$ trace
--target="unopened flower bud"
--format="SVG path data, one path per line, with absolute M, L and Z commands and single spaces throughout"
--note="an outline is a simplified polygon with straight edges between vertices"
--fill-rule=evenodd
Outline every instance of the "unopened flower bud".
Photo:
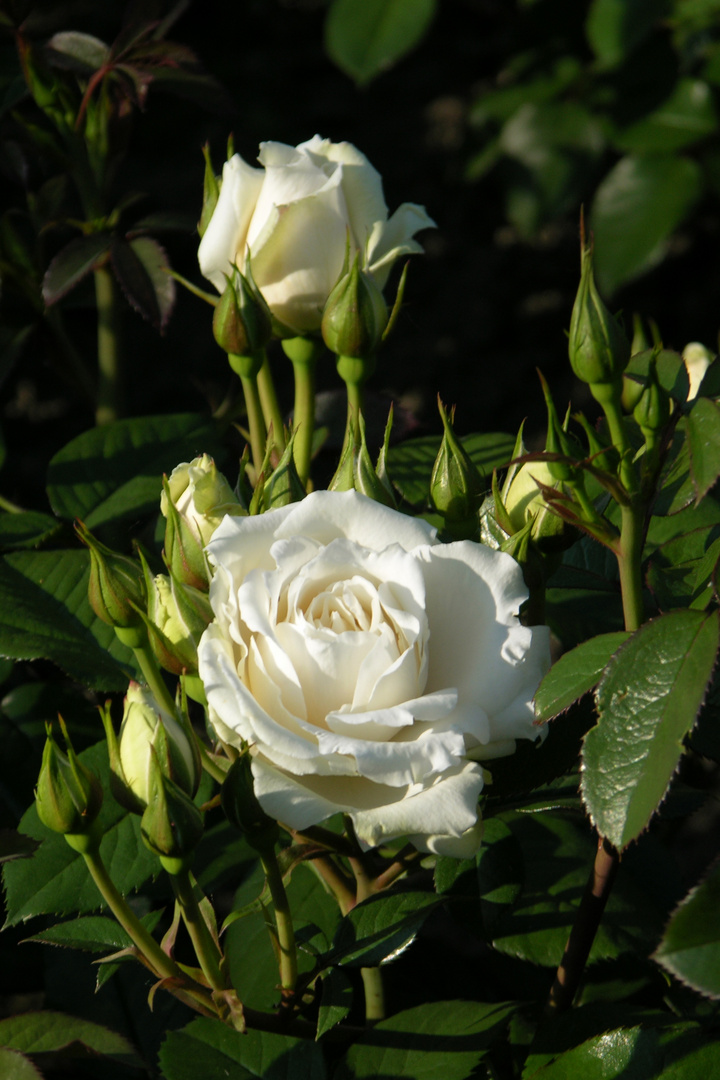
M 633 410 L 633 417 L 640 427 L 646 440 L 655 443 L 657 434 L 667 424 L 671 411 L 671 402 L 669 394 L 662 388 L 658 380 L 656 362 L 653 358 L 649 366 L 646 386 L 638 403 Z
M 294 447 L 295 433 L 293 433 L 277 465 L 265 482 L 263 489 L 263 504 L 265 510 L 279 508 L 302 500 L 307 493 L 298 474 L 294 458 Z
M 224 476 L 218 471 L 212 458 L 205 453 L 189 462 L 178 465 L 164 483 L 160 505 L 161 511 L 167 520 L 164 551 L 167 564 L 178 581 L 203 589 L 208 586 L 209 572 L 204 549 L 222 519 L 228 514 L 241 515 L 245 513 Z
M 581 259 L 581 280 L 572 313 L 569 335 L 569 359 L 575 375 L 582 381 L 589 384 L 621 383 L 623 373 L 630 357 L 630 344 L 618 320 L 610 314 L 599 295 L 596 287 L 592 266 L 592 246 L 587 246 L 583 243 Z
M 199 810 L 185 792 L 164 774 L 159 764 L 155 762 L 151 767 L 151 786 L 148 803 L 141 820 L 141 835 L 148 848 L 159 857 L 164 868 L 171 874 L 176 874 L 189 868 L 193 853 L 203 834 L 203 819 Z
M 229 355 L 239 357 L 253 357 L 265 348 L 272 335 L 272 318 L 268 307 L 258 288 L 246 276 L 235 270 L 232 276 L 226 276 L 226 286 L 215 308 L 213 318 L 213 330 L 216 342 Z
M 214 616 L 206 593 L 191 586 L 180 583 L 173 576 L 161 575 L 153 576 L 143 559 L 148 600 L 147 605 L 147 625 L 149 641 L 155 657 L 164 669 L 176 675 L 186 672 L 197 674 L 197 649 L 200 638 Z
M 41 821 L 51 830 L 66 835 L 87 835 L 96 819 L 102 804 L 103 795 L 99 780 L 79 759 L 73 750 L 64 722 L 59 720 L 67 748 L 67 754 L 60 749 L 54 739 L 51 724 L 46 725 L 47 735 L 36 792 L 36 808 Z
M 328 490 L 335 491 L 355 490 L 376 501 L 392 508 L 396 508 L 392 490 L 378 472 L 371 459 L 367 445 L 364 419 L 361 412 L 358 417 L 360 437 L 356 446 L 354 425 L 351 423 L 338 467 L 328 486 Z
M 358 253 L 349 272 L 342 277 L 330 294 L 324 309 L 321 327 L 322 336 L 329 350 L 338 356 L 365 360 L 373 356 L 379 344 L 388 321 L 388 311 L 382 293 L 371 276 L 360 268 Z
M 142 627 L 142 619 L 137 609 L 144 607 L 143 575 L 140 564 L 133 559 L 111 550 L 95 538 L 82 522 L 78 521 L 75 526 L 77 534 L 90 551 L 90 577 L 88 589 L 89 602 L 98 618 L 116 628 L 124 629 Z
M 444 429 L 441 445 L 433 467 L 430 485 L 430 495 L 433 505 L 443 515 L 446 527 L 453 539 L 468 539 L 474 537 L 478 530 L 478 511 L 484 491 L 483 477 L 454 432 L 452 418 L 448 416 L 442 403 L 438 397 L 438 405 Z
M 534 523 L 538 515 L 546 512 L 546 505 L 540 486 L 554 488 L 558 483 L 551 470 L 548 462 L 541 460 L 524 462 L 516 472 L 507 490 L 503 494 L 503 503 L 506 510 L 513 534 L 519 532 L 530 522 Z
M 245 750 L 233 763 L 229 769 L 221 789 L 221 803 L 226 816 L 231 823 L 243 832 L 249 844 L 257 849 L 267 848 L 275 843 L 278 833 L 277 823 L 264 812 L 254 792 L 254 785 L 249 752 Z
M 153 772 L 158 769 L 189 795 L 193 795 L 199 782 L 200 770 L 198 750 L 192 733 L 184 729 L 180 722 L 159 706 L 151 692 L 131 681 L 125 700 L 123 717 L 119 737 L 115 738 L 109 719 L 105 720 L 110 755 L 113 795 L 122 806 L 134 813 L 142 813 L 150 800 Z

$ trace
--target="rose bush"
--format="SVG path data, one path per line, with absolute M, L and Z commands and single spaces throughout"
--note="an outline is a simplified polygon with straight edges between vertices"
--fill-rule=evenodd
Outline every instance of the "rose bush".
M 358 837 L 367 847 L 405 834 L 421 849 L 465 857 L 479 846 L 478 796 L 484 782 L 480 760 L 512 752 L 517 738 L 537 739 L 531 699 L 550 658 L 547 627 L 522 627 L 516 613 L 526 594 L 520 569 L 511 557 L 469 541 L 441 544 L 432 526 L 383 506 L 355 492 L 315 492 L 301 502 L 255 517 L 224 519 L 207 547 L 214 571 L 210 595 L 215 616 L 199 645 L 199 668 L 215 729 L 231 745 L 251 744 L 256 795 L 267 814 L 300 831 L 340 811 L 351 814 Z
M 364 155 L 348 142 L 334 143 L 317 135 L 294 148 L 278 142 L 262 142 L 258 159 L 264 168 L 252 168 L 237 153 L 224 165 L 218 202 L 200 244 L 198 254 L 201 272 L 222 293 L 233 263 L 245 273 L 247 251 L 251 254 L 252 274 L 274 316 L 292 332 L 303 333 L 319 329 L 323 306 L 341 274 L 349 236 L 352 259 L 357 251 L 378 286 L 383 288 L 393 264 L 402 255 L 423 250 L 413 237 L 420 230 L 435 225 L 422 207 L 405 202 L 389 219 L 380 176 Z

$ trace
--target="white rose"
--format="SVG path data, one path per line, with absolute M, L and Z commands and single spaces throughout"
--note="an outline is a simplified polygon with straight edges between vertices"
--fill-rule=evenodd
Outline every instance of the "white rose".
M 199 667 L 214 724 L 221 738 L 232 744 L 250 743 L 256 794 L 266 813 L 299 831 L 340 811 L 351 814 L 358 837 L 367 847 L 406 834 L 418 848 L 465 858 L 480 846 L 478 799 L 484 773 L 476 761 L 513 752 L 516 738 L 536 739 L 531 698 L 549 662 L 548 628 L 524 628 L 516 615 L 526 593 L 520 568 L 510 556 L 469 541 L 441 544 L 432 526 L 381 505 L 356 492 L 317 491 L 298 503 L 259 516 L 224 519 L 207 548 L 215 569 L 209 596 L 215 617 L 199 643 Z
M 403 203 L 389 220 L 380 175 L 351 143 L 334 143 L 317 135 L 294 148 L 278 142 L 262 142 L 258 159 L 264 168 L 252 168 L 237 153 L 224 165 L 219 199 L 198 251 L 201 272 L 222 293 L 232 264 L 245 272 L 247 251 L 251 253 L 252 274 L 274 316 L 295 333 L 305 333 L 320 328 L 322 309 L 343 268 L 348 236 L 351 248 L 351 263 L 357 250 L 377 285 L 382 289 L 395 261 L 402 255 L 423 251 L 413 237 L 416 232 L 435 225 L 421 206 Z

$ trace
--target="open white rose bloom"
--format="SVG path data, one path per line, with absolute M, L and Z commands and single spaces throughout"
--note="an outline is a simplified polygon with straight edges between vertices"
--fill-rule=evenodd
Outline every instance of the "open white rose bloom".
M 531 699 L 550 661 L 547 627 L 522 627 L 516 615 L 526 593 L 520 568 L 511 557 L 467 540 L 443 545 L 430 525 L 385 507 L 357 493 L 317 491 L 298 503 L 254 517 L 224 519 L 207 547 L 214 571 L 209 597 L 216 617 L 199 642 L 199 667 L 216 731 L 228 744 L 250 743 L 256 795 L 266 813 L 299 831 L 340 811 L 351 814 L 359 840 L 368 847 L 404 835 L 422 850 L 463 857 L 476 852 L 481 838 L 477 799 L 484 782 L 479 761 L 512 752 L 517 738 L 538 739 Z
M 258 159 L 263 168 L 250 167 L 237 153 L 224 165 L 218 201 L 197 253 L 202 274 L 222 293 L 234 263 L 245 274 L 249 251 L 253 277 L 276 319 L 297 334 L 319 329 L 323 307 L 342 271 L 348 240 L 351 248 L 351 263 L 356 251 L 360 251 L 362 263 L 382 290 L 395 260 L 404 255 L 423 251 L 413 235 L 422 229 L 435 225 L 422 207 L 404 202 L 389 219 L 380 176 L 364 155 L 348 142 L 334 143 L 317 135 L 296 147 L 276 142 L 262 142 Z

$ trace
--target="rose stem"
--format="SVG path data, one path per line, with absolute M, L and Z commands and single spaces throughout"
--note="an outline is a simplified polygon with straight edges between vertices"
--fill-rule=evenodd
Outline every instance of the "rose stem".
M 606 393 L 593 393 L 603 408 L 614 445 L 621 455 L 620 478 L 629 496 L 629 505 L 621 505 L 621 529 L 617 555 L 623 605 L 625 629 L 632 632 L 640 627 L 644 619 L 641 568 L 645 503 L 638 489 L 636 476 L 630 460 L 630 450 L 623 424 L 617 388 L 609 388 Z M 620 855 L 607 839 L 600 837 L 595 861 L 549 996 L 546 1011 L 551 1013 L 568 1009 L 574 1001 L 591 948 L 616 875 Z
M 82 840 L 90 841 L 81 852 L 87 867 L 100 893 L 118 922 L 129 936 L 153 974 L 165 979 L 189 981 L 187 977 L 167 954 L 162 949 L 135 915 L 112 881 L 99 853 L 98 845 L 86 836 Z M 173 987 L 171 992 L 189 1006 L 206 1016 L 213 1017 L 217 1015 L 201 988 L 193 989 Z
M 337 902 L 343 916 L 354 907 L 357 901 L 356 894 L 349 879 L 336 864 L 332 857 L 328 855 L 318 855 L 311 858 L 309 862 L 310 867 L 315 870 L 327 886 Z
M 263 362 L 257 377 L 258 391 L 266 427 L 268 431 L 272 430 L 272 438 L 279 455 L 285 450 L 284 425 L 278 402 L 272 373 L 266 352 L 263 349 L 264 355 Z
M 385 1018 L 386 1012 L 383 977 L 380 967 L 366 967 L 361 969 L 365 998 L 365 1015 L 367 1024 L 373 1024 Z M 344 820 L 349 839 L 355 844 L 356 854 L 349 859 L 357 884 L 356 902 L 359 903 L 375 893 L 375 883 L 368 871 L 365 856 L 358 843 L 351 816 L 344 814 Z
M 317 361 L 324 350 L 322 343 L 310 338 L 298 337 L 283 340 L 281 346 L 293 365 L 295 387 L 294 394 L 293 429 L 295 433 L 294 448 L 294 457 L 296 469 L 303 485 L 307 487 L 310 477 L 310 470 L 315 422 L 315 373 Z
M 94 271 L 95 290 L 97 310 L 98 377 L 96 411 L 96 425 L 102 425 L 115 421 L 122 411 L 122 387 L 121 354 L 119 344 L 117 299 L 116 286 L 111 272 L 105 266 Z
M 274 907 L 279 951 L 279 964 L 283 1006 L 287 1005 L 294 992 L 297 979 L 297 963 L 295 939 L 289 903 L 273 846 L 268 846 L 258 852 L 268 883 Z
M 248 355 L 228 354 L 228 361 L 233 371 L 240 377 L 247 411 L 250 440 L 254 467 L 259 478 L 264 459 L 267 439 L 267 434 L 258 386 L 258 374 L 262 366 L 265 354 L 264 350 Z
M 174 890 L 180 906 L 183 918 L 201 968 L 213 990 L 222 991 L 228 988 L 227 981 L 221 972 L 222 955 L 201 913 L 189 873 L 185 868 L 178 873 L 170 875 Z
M 175 716 L 175 703 L 165 682 L 158 664 L 150 647 L 146 631 L 140 628 L 133 627 L 129 628 L 115 627 L 116 635 L 121 642 L 132 650 L 146 683 L 160 705 L 173 716 Z

